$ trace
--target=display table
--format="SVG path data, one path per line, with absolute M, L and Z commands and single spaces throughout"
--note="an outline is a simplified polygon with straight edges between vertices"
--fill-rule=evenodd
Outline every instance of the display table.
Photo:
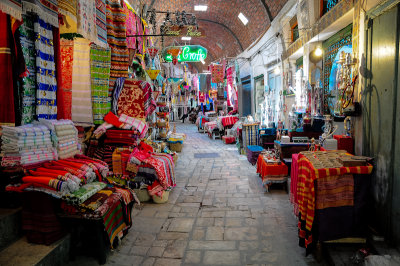
M 260 154 L 257 161 L 257 172 L 261 176 L 263 185 L 269 192 L 269 188 L 272 184 L 277 183 L 283 183 L 287 182 L 288 169 L 286 165 L 282 162 L 279 164 L 268 164 L 264 159 L 263 155 Z
M 314 247 L 316 242 L 322 242 L 352 237 L 365 237 L 368 208 L 368 200 L 370 180 L 370 174 L 372 171 L 372 165 L 352 167 L 326 168 L 316 169 L 309 159 L 304 154 L 300 154 L 298 158 L 298 171 L 297 194 L 299 209 L 299 242 L 300 246 L 305 247 L 308 255 Z

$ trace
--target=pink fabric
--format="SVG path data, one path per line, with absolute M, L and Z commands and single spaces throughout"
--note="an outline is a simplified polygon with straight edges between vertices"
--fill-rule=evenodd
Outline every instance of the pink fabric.
M 137 34 L 136 23 L 136 15 L 129 9 L 128 8 L 125 2 L 124 3 L 124 10 L 126 13 L 126 35 L 128 36 L 135 35 Z M 136 49 L 136 38 L 134 37 L 127 37 L 127 47 L 131 49 Z
M 297 195 L 298 172 L 298 160 L 299 154 L 292 154 L 291 174 L 291 176 L 290 201 L 292 202 L 294 209 L 294 214 L 297 216 L 299 212 L 298 200 Z

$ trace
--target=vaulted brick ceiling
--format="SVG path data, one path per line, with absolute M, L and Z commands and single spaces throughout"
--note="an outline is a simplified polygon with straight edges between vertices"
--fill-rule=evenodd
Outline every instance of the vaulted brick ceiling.
M 211 62 L 220 58 L 227 57 L 234 57 L 247 48 L 265 32 L 269 27 L 271 22 L 276 16 L 288 0 L 145 0 L 141 3 L 147 4 L 149 8 L 154 8 L 158 11 L 170 11 L 172 12 L 185 10 L 186 12 L 195 14 L 198 20 L 199 27 L 205 31 L 206 37 L 198 38 L 192 38 L 189 44 L 198 44 L 207 48 L 209 56 L 206 61 L 206 66 Z M 237 16 L 241 11 L 249 20 L 248 25 L 243 25 Z M 205 12 L 194 11 L 194 5 L 207 5 L 209 9 Z M 168 37 L 165 40 L 165 46 L 172 44 L 175 41 L 182 43 L 181 39 Z M 164 15 L 158 13 L 159 21 L 164 19 Z M 202 68 L 201 64 L 196 64 L 197 68 Z

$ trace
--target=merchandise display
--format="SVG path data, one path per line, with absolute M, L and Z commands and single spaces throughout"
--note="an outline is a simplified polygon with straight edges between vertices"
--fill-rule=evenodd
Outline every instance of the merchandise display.
M 342 1 L 336 0 L 191 1 L 186 0 L 0 0 L 0 265 L 92 265 L 98 264 L 165 265 L 265 265 L 317 265 L 334 264 L 369 265 L 371 255 L 390 260 L 390 265 L 400 257 L 396 255 L 400 241 L 399 218 L 400 209 L 399 162 L 400 109 L 396 106 L 399 100 L 400 70 L 398 66 L 400 37 L 400 7 L 399 0 Z M 382 250 L 387 243 L 392 248 Z

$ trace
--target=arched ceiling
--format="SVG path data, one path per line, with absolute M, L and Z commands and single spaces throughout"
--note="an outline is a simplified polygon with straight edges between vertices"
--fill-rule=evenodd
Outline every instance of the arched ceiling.
M 271 22 L 276 16 L 288 0 L 145 0 L 141 3 L 147 4 L 149 8 L 154 8 L 158 11 L 184 11 L 195 14 L 197 18 L 199 26 L 205 32 L 206 37 L 193 38 L 188 44 L 198 44 L 204 46 L 208 51 L 208 57 L 204 66 L 208 66 L 209 62 L 225 57 L 234 57 L 248 47 L 264 33 L 269 27 Z M 179 43 L 184 44 L 179 38 L 165 37 L 164 46 L 170 45 L 175 41 Z M 194 11 L 194 5 L 207 5 L 209 9 L 205 12 Z M 239 12 L 244 14 L 249 21 L 247 25 L 243 24 L 238 17 Z M 164 21 L 165 14 L 158 14 L 158 22 Z M 201 63 L 196 65 L 197 68 L 202 68 Z

